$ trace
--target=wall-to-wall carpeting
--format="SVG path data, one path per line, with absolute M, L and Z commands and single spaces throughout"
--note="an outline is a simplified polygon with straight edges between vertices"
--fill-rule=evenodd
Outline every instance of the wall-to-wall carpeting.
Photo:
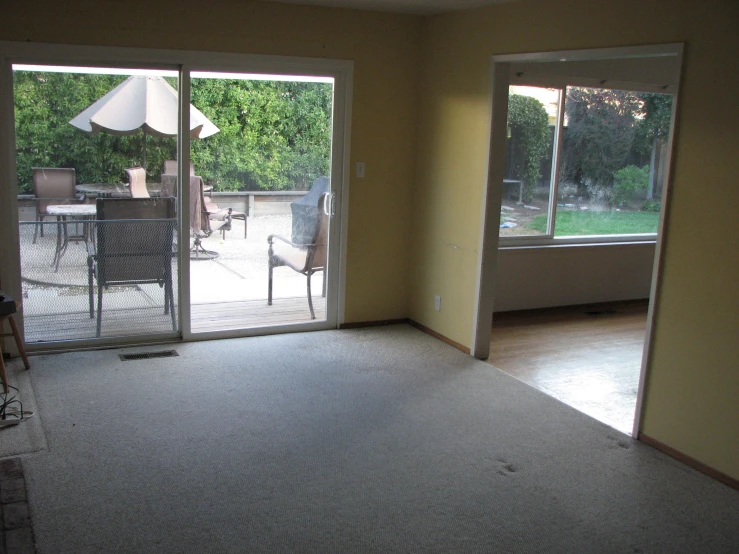
M 31 374 L 40 418 L 46 433 L 49 450 L 27 455 L 23 460 L 38 553 L 43 554 L 102 552 L 622 552 L 739 552 L 739 492 L 707 477 L 406 325 L 388 327 L 274 336 L 176 345 L 180 357 L 122 363 L 114 350 L 33 357 Z

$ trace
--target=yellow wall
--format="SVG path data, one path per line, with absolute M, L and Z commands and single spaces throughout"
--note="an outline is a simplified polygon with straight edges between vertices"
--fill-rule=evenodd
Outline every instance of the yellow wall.
M 411 276 L 411 317 L 458 342 L 470 345 L 474 304 L 474 280 L 485 173 L 490 56 L 498 54 L 683 42 L 686 47 L 665 247 L 663 281 L 656 299 L 656 323 L 642 432 L 734 478 L 739 478 L 739 217 L 739 54 L 735 32 L 739 24 L 739 4 L 735 0 L 703 1 L 622 0 L 617 4 L 578 0 L 523 0 L 513 3 L 429 18 L 424 23 L 422 92 L 416 191 L 415 260 Z M 433 294 L 444 296 L 441 313 L 433 311 Z
M 401 318 L 407 316 L 408 249 L 411 224 L 408 214 L 415 164 L 416 105 L 420 49 L 421 21 L 418 17 L 245 1 L 205 2 L 169 0 L 82 1 L 35 0 L 3 3 L 0 40 L 217 51 L 344 59 L 354 60 L 354 88 L 351 149 L 352 160 L 366 162 L 366 178 L 351 180 L 348 240 L 346 322 Z

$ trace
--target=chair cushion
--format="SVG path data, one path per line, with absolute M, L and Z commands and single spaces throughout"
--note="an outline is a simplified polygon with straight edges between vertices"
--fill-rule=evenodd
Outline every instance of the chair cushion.
M 273 257 L 273 266 L 282 266 L 284 265 L 290 267 L 296 271 L 301 272 L 305 270 L 307 252 L 296 249 L 288 252 L 276 254 Z

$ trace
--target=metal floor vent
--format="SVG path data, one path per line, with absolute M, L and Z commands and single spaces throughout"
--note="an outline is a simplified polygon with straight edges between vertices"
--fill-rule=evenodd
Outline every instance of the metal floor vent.
M 162 351 L 148 352 L 128 354 L 119 354 L 120 359 L 123 361 L 127 361 L 147 359 L 156 358 L 173 357 L 177 357 L 178 353 L 174 350 L 164 350 Z

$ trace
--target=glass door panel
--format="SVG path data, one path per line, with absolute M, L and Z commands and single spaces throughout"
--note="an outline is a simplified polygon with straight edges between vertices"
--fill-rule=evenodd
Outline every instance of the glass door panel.
M 174 202 L 161 186 L 165 160 L 176 160 L 177 138 L 177 77 L 175 72 L 104 68 L 47 66 L 13 66 L 19 210 L 19 228 L 25 340 L 31 345 L 47 342 L 179 334 L 176 240 Z M 144 119 L 147 113 L 157 114 L 156 120 Z
M 188 180 L 191 197 L 190 301 L 192 333 L 223 331 L 326 321 L 328 296 L 331 292 L 327 278 L 332 251 L 328 238 L 335 206 L 331 192 L 331 151 L 334 78 L 197 72 L 191 75 L 191 102 L 217 130 L 209 134 L 191 134 L 192 173 Z

